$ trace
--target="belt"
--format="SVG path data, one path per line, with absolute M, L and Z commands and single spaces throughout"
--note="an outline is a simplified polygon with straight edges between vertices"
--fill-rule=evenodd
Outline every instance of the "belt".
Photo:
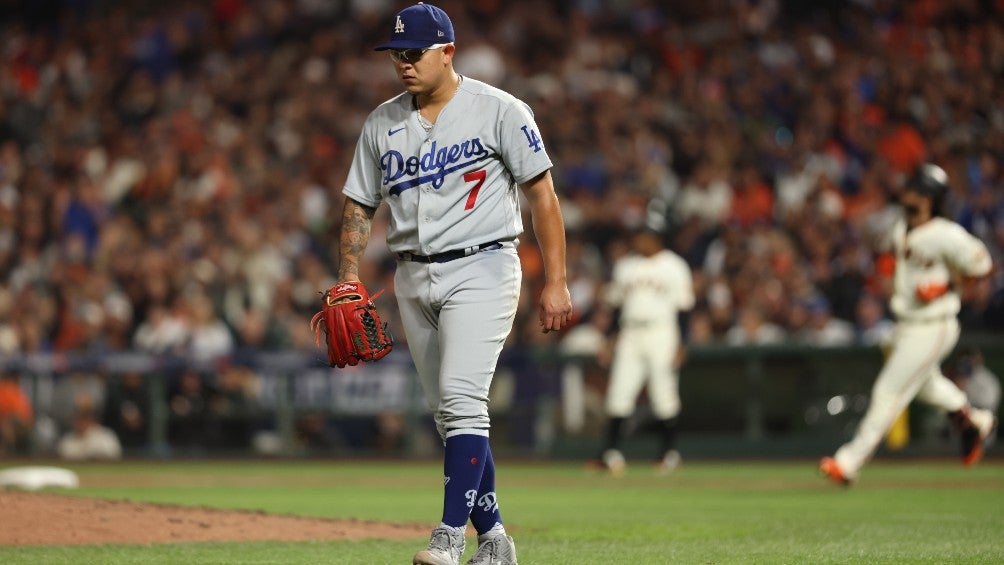
M 634 321 L 628 321 L 620 322 L 620 326 L 624 329 L 659 329 L 671 327 L 673 325 L 667 321 L 645 320 L 638 320 Z
M 431 255 L 421 255 L 408 252 L 398 252 L 396 255 L 399 260 L 426 263 L 443 263 L 451 261 L 476 254 L 482 251 L 499 249 L 503 247 L 501 241 L 493 241 L 459 249 L 451 250 Z
M 938 316 L 909 318 L 911 317 L 897 319 L 897 323 L 908 324 L 918 324 L 916 325 L 932 324 L 946 322 L 954 318 L 956 316 L 947 314 Z
M 621 323 L 622 327 L 629 328 L 644 328 L 667 327 L 671 324 L 663 321 L 643 320 L 639 320 L 637 321 L 626 321 Z

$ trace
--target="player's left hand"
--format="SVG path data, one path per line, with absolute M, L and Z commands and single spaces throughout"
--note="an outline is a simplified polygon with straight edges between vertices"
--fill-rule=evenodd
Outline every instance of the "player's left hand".
M 322 309 L 311 318 L 310 326 L 315 334 L 315 342 L 320 346 L 322 329 L 325 334 L 329 363 L 333 367 L 355 366 L 361 361 L 367 362 L 376 361 L 389 354 L 395 342 L 373 302 L 383 291 L 371 296 L 360 281 L 343 281 L 336 284 L 323 294 Z
M 929 282 L 918 286 L 915 293 L 918 300 L 925 303 L 930 302 L 942 296 L 948 292 L 949 288 L 948 284 L 943 282 Z
M 541 293 L 539 304 L 540 312 L 540 323 L 543 333 L 560 330 L 569 323 L 572 313 L 572 307 L 569 290 L 566 285 L 558 283 L 546 283 Z

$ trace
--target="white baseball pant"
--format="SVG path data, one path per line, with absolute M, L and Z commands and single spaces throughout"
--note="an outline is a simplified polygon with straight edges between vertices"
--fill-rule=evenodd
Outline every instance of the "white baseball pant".
M 959 322 L 954 318 L 947 317 L 936 321 L 918 322 L 900 322 L 897 326 L 891 351 L 873 386 L 869 407 L 852 440 L 841 447 L 835 454 L 835 459 L 847 478 L 854 479 L 860 470 L 873 455 L 885 434 L 899 414 L 907 407 L 914 398 L 949 412 L 961 409 L 967 402 L 965 393 L 941 373 L 940 362 L 954 349 L 960 334 Z
M 605 405 L 608 416 L 627 418 L 633 413 L 642 387 L 646 386 L 653 413 L 660 420 L 671 418 L 679 415 L 681 404 L 678 389 L 678 375 L 673 366 L 679 339 L 677 327 L 666 324 L 653 324 L 639 327 L 627 326 L 621 329 L 615 347 Z

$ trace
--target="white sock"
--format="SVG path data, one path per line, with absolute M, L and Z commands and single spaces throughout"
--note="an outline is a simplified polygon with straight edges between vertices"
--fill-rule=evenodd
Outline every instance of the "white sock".
M 499 536 L 506 536 L 506 531 L 503 524 L 500 522 L 496 522 L 494 526 L 488 531 L 478 536 L 478 540 L 479 544 L 491 538 Z

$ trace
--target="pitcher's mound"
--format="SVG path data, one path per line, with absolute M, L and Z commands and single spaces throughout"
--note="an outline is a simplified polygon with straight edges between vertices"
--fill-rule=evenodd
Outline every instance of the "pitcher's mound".
M 147 544 L 158 543 L 221 541 L 316 541 L 374 539 L 402 539 L 428 536 L 429 527 L 412 524 L 397 524 L 371 521 L 312 518 L 256 512 L 97 499 L 38 492 L 0 491 L 0 546 L 11 545 Z

